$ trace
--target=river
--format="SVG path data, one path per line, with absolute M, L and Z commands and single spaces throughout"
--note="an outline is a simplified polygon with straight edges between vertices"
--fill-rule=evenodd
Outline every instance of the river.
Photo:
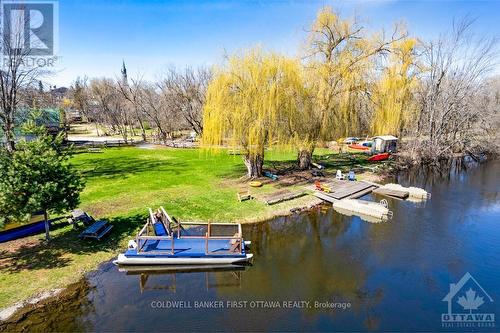
M 400 184 L 424 187 L 433 194 L 429 201 L 422 203 L 394 200 L 388 200 L 390 209 L 394 211 L 394 219 L 383 223 L 368 223 L 359 218 L 340 215 L 327 206 L 317 208 L 309 212 L 244 226 L 244 237 L 252 241 L 251 251 L 256 256 L 253 265 L 240 270 L 137 274 L 123 272 L 111 263 L 106 263 L 73 287 L 73 296 L 32 312 L 22 321 L 6 329 L 40 331 L 220 331 L 323 331 L 496 331 L 495 322 L 456 323 L 442 322 L 442 315 L 448 312 L 448 303 L 442 299 L 450 292 L 450 284 L 459 282 L 468 271 L 472 277 L 457 294 L 470 303 L 466 313 L 499 313 L 500 289 L 500 161 L 494 161 L 444 179 L 432 180 L 425 176 L 418 179 L 400 178 Z M 466 310 L 456 299 L 452 302 L 453 312 Z M 369 195 L 363 199 L 378 200 L 382 198 Z M 467 290 L 473 290 L 477 294 L 467 296 Z

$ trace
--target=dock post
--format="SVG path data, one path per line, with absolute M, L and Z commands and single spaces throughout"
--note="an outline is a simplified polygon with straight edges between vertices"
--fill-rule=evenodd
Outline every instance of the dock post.
M 172 239 L 171 243 L 172 247 L 171 250 L 173 256 L 175 254 L 174 247 L 174 238 L 175 238 L 172 234 L 171 239 Z

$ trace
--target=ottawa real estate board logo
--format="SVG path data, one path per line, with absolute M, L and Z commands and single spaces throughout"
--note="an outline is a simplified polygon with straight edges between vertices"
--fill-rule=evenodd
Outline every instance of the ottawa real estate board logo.
M 1 43 L 0 54 L 1 58 L 0 63 L 3 67 L 8 66 L 15 61 L 25 67 L 53 67 L 58 50 L 58 2 L 49 0 L 36 1 L 32 0 L 0 0 L 0 15 Z
M 448 303 L 448 312 L 441 315 L 442 328 L 490 328 L 495 327 L 495 315 L 493 312 L 494 307 L 492 297 L 486 292 L 472 275 L 467 272 L 456 284 L 450 284 L 450 288 L 449 293 L 441 300 Z

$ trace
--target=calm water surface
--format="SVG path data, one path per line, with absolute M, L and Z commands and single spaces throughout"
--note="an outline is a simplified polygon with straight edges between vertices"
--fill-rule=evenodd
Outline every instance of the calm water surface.
M 349 331 L 468 331 L 472 328 L 442 328 L 441 314 L 447 312 L 447 303 L 442 301 L 449 290 L 449 284 L 458 282 L 466 272 L 470 272 L 495 302 L 483 306 L 499 315 L 500 291 L 500 162 L 491 162 L 472 170 L 433 183 L 425 176 L 422 181 L 401 179 L 399 183 L 421 186 L 432 192 L 432 200 L 422 204 L 393 200 L 388 200 L 395 217 L 390 222 L 375 224 L 366 222 L 356 217 L 343 216 L 326 207 L 320 207 L 311 212 L 244 227 L 245 238 L 252 241 L 252 251 L 255 255 L 254 265 L 240 270 L 205 272 L 191 272 L 136 274 L 121 272 L 112 263 L 107 263 L 76 286 L 74 297 L 30 314 L 13 329 L 72 331 L 139 331 L 220 330 L 297 331 L 326 330 Z M 252 301 L 294 301 L 310 301 L 309 308 L 266 308 Z M 350 309 L 315 309 L 314 302 L 349 302 Z M 196 301 L 223 301 L 223 308 L 196 309 Z M 247 301 L 246 309 L 227 308 L 227 301 Z M 185 309 L 171 308 L 174 304 L 192 307 Z M 497 328 L 482 329 L 477 331 L 497 331 Z M 380 200 L 380 197 L 366 196 L 370 200 Z

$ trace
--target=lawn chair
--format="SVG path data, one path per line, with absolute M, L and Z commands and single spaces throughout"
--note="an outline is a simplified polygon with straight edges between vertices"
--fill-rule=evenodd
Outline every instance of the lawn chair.
M 356 179 L 356 177 L 354 171 L 350 170 L 352 171 L 349 171 L 348 178 L 349 181 L 355 181 Z
M 320 181 L 315 181 L 315 189 L 319 191 L 322 191 L 322 187 Z
M 230 241 L 231 246 L 229 250 L 229 252 L 234 253 L 240 253 L 242 250 L 241 245 L 242 247 L 241 240 L 240 236 L 241 237 L 239 233 L 235 233 L 233 237 Z
M 319 191 L 324 191 L 322 192 L 330 193 L 331 191 L 330 187 L 327 186 L 322 184 L 318 181 L 315 181 L 315 189 Z
M 342 170 L 337 170 L 336 175 L 336 179 L 339 180 L 345 180 L 345 178 L 341 171 Z

